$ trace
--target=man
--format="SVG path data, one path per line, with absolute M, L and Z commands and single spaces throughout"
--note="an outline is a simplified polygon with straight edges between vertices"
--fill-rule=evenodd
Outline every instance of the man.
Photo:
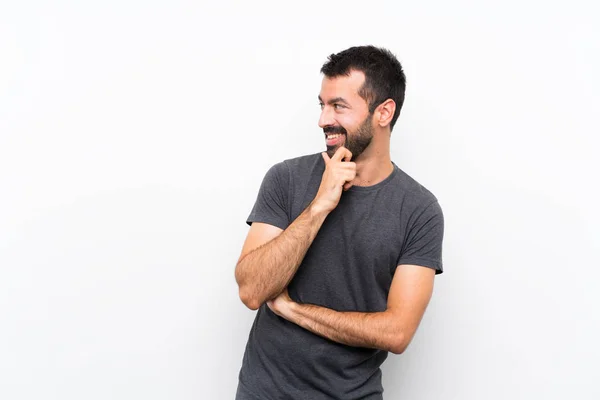
M 250 228 L 235 270 L 241 301 L 251 309 L 258 311 L 250 333 L 239 375 L 237 400 L 255 399 L 382 399 L 381 366 L 390 351 L 400 355 L 408 346 L 421 320 L 432 294 L 434 276 L 442 272 L 443 214 L 435 196 L 400 169 L 390 158 L 390 136 L 404 100 L 405 76 L 400 63 L 388 50 L 362 45 L 331 55 L 320 71 L 324 74 L 319 97 L 321 112 L 319 126 L 324 130 L 327 151 L 283 161 L 270 168 L 261 185 L 256 202 L 247 220 Z

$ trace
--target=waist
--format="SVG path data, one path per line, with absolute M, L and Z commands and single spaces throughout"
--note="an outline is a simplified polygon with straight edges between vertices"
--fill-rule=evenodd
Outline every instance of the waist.
M 382 394 L 380 366 L 387 357 L 387 352 L 382 350 L 354 347 L 338 343 L 317 335 L 274 314 L 267 306 L 263 304 L 257 315 L 250 334 L 239 379 L 252 390 L 256 386 L 268 392 L 272 391 L 293 398 L 306 397 L 308 392 L 318 400 L 320 392 L 326 398 L 360 399 Z

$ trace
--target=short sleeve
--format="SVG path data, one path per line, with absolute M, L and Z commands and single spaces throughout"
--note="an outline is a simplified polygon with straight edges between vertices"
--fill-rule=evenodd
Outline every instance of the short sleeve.
M 440 274 L 443 272 L 442 251 L 442 247 L 444 231 L 444 218 L 442 210 L 438 202 L 434 201 L 421 212 L 414 221 L 408 231 L 397 265 L 406 264 L 418 265 L 431 268 L 436 270 L 436 274 Z
M 254 205 L 246 221 L 249 226 L 254 222 L 266 223 L 284 229 L 290 224 L 289 217 L 289 171 L 287 166 L 283 161 L 272 166 L 265 175 L 262 182 Z

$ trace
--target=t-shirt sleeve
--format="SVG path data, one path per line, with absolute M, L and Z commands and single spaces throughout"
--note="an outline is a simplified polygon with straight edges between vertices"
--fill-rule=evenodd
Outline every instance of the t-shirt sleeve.
M 438 202 L 434 201 L 421 212 L 414 221 L 408 232 L 405 242 L 402 247 L 401 254 L 396 265 L 407 264 L 418 265 L 435 269 L 437 274 L 443 273 L 442 251 L 442 247 L 444 231 L 444 218 L 442 210 Z
M 289 171 L 287 166 L 283 161 L 272 166 L 265 175 L 262 182 L 254 205 L 246 221 L 249 226 L 254 222 L 266 223 L 278 227 L 285 230 L 289 224 Z

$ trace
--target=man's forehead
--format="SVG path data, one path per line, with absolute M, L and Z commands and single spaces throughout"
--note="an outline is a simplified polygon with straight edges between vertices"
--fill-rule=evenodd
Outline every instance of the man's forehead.
M 336 97 L 340 96 L 348 99 L 360 96 L 358 94 L 359 89 L 363 86 L 365 79 L 364 73 L 360 71 L 352 70 L 349 75 L 342 75 L 330 78 L 331 77 L 324 76 L 322 82 L 320 96 L 323 101 L 330 97 Z

